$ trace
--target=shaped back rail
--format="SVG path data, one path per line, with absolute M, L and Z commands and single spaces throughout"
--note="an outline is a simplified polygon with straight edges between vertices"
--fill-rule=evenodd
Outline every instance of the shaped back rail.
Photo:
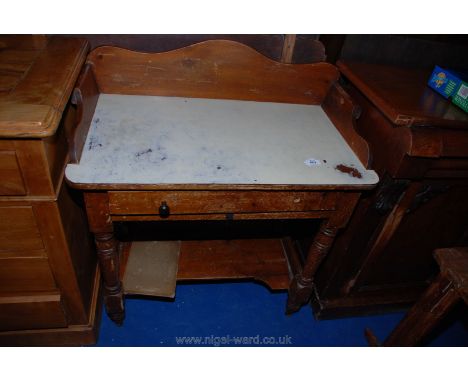
M 274 61 L 262 55 L 253 49 L 238 42 L 223 40 L 210 40 L 172 51 L 157 53 L 142 53 L 115 47 L 106 46 L 95 49 L 89 54 L 87 63 L 91 65 L 100 93 L 117 94 L 190 97 L 195 98 L 228 99 L 306 104 L 321 104 L 333 83 L 337 81 L 340 72 L 333 65 L 326 63 L 302 64 L 287 64 Z

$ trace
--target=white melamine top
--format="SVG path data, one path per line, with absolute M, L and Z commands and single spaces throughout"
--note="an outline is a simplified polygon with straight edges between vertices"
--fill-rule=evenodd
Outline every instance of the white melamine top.
M 328 118 L 320 106 L 262 102 L 169 97 L 101 94 L 94 115 L 79 164 L 68 164 L 65 177 L 73 183 L 90 184 L 96 183 L 113 184 L 251 184 L 324 185 L 366 185 L 378 183 L 376 172 L 366 170 Z M 355 168 L 362 174 L 361 179 L 335 169 L 339 164 Z

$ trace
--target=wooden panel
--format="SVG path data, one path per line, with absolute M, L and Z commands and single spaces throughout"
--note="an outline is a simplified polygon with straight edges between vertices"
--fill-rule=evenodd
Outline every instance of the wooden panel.
M 33 291 L 48 290 L 55 289 L 56 285 L 46 257 L 45 251 L 42 251 L 43 258 L 0 258 L 0 292 Z
M 351 98 L 339 84 L 334 84 L 326 97 L 322 106 L 327 115 L 340 133 L 365 167 L 368 168 L 370 157 L 369 148 L 367 143 L 356 131 L 356 126 L 355 122 L 359 118 L 361 111 L 360 107 L 355 104 Z
M 218 240 L 198 241 L 188 241 L 182 242 L 177 279 L 182 280 L 221 279 L 254 279 L 264 283 L 274 290 L 288 289 L 289 283 L 289 276 L 287 263 L 280 240 L 270 239 L 260 239 L 258 240 L 236 240 L 222 241 Z
M 255 191 L 243 192 L 213 191 L 202 191 L 166 192 L 162 191 L 146 192 L 109 192 L 109 206 L 111 214 L 159 214 L 159 208 L 162 202 L 166 202 L 170 209 L 170 214 L 224 213 L 273 212 L 285 211 L 289 212 L 296 211 L 329 210 L 335 208 L 335 194 L 316 192 L 267 192 Z
M 377 252 L 372 260 L 363 262 L 361 271 L 355 288 L 361 290 L 372 288 L 383 288 L 398 284 L 423 282 L 432 278 L 437 272 L 437 266 L 432 257 L 432 253 L 435 248 L 445 248 L 456 243 L 456 245 L 468 245 L 468 238 L 466 233 L 468 224 L 468 205 L 465 200 L 468 192 L 468 185 L 456 185 L 445 180 L 432 180 L 423 183 L 415 196 L 406 210 L 398 225 L 394 229 L 393 235 L 386 245 Z M 397 206 L 405 201 L 402 197 Z
M 320 104 L 332 83 L 339 79 L 336 67 L 326 63 L 308 64 L 284 64 L 270 60 L 247 46 L 231 41 L 218 41 L 212 40 L 176 50 L 162 53 L 139 53 L 112 47 L 100 47 L 89 54 L 88 62 L 92 64 L 95 76 L 101 93 L 172 96 L 246 100 L 299 103 L 304 104 Z
M 95 275 L 97 260 L 92 236 L 89 231 L 81 193 L 70 189 L 63 184 L 57 202 L 65 238 L 68 245 L 69 253 L 75 274 L 77 275 L 77 280 L 80 290 L 83 303 L 87 310 L 92 296 L 93 280 Z M 66 273 L 59 272 L 61 278 L 66 279 L 67 277 Z M 65 267 L 63 262 L 58 267 Z M 56 253 L 60 257 L 60 250 Z
M 62 306 L 60 294 L 52 292 L 48 294 L 14 295 L 0 295 L 0 330 L 9 330 L 32 329 L 66 327 L 67 321 Z
M 0 67 L 1 69 L 24 73 L 30 66 L 34 61 L 38 53 L 37 51 L 33 50 L 11 49 L 4 49 L 0 50 Z
M 64 328 L 18 330 L 12 331 L 0 331 L 0 346 L 78 346 L 95 344 L 97 340 L 101 319 L 102 295 L 102 291 L 99 272 L 95 272 L 95 278 L 93 284 L 93 293 L 88 322 L 82 325 L 74 325 L 70 324 Z
M 69 131 L 69 144 L 70 148 L 69 153 L 71 163 L 78 163 L 81 157 L 81 155 L 91 123 L 99 97 L 99 91 L 93 74 L 90 65 L 85 65 L 78 80 L 72 96 L 72 102 L 76 107 L 76 119 L 73 124 L 74 126 Z
M 33 208 L 30 206 L 13 206 L 11 207 L 0 207 L 0 253 L 7 251 L 34 250 L 41 249 L 44 247 L 35 219 L 33 212 Z
M 0 68 L 0 97 L 5 95 L 9 93 L 9 92 L 19 81 L 21 77 L 21 73 L 13 73 L 5 71 Z
M 72 107 L 67 107 L 59 127 L 55 135 L 43 139 L 44 152 L 51 181 L 55 195 L 57 193 L 62 183 L 65 166 L 67 161 L 68 149 L 66 132 L 66 128 L 73 122 L 71 120 L 74 114 Z
M 14 89 L 16 85 L 20 82 L 26 72 L 32 64 L 38 53 L 38 51 L 32 50 L 22 50 L 17 48 L 15 49 L 6 49 L 2 48 L 2 43 L 0 40 L 0 91 L 7 94 Z
M 82 240 L 82 250 L 81 255 L 86 257 L 86 247 L 88 243 L 86 241 L 86 236 L 82 235 L 82 228 L 76 227 L 76 237 L 71 240 L 66 235 L 65 228 L 70 229 L 70 227 L 63 227 L 76 221 L 76 211 L 70 210 L 69 220 L 65 223 L 61 218 L 58 204 L 53 201 L 36 201 L 34 206 L 38 227 L 42 235 L 49 262 L 58 286 L 67 303 L 66 305 L 67 311 L 70 315 L 70 323 L 75 324 L 82 324 L 87 322 L 87 301 L 85 305 L 85 293 L 89 293 L 86 289 L 82 292 L 79 287 L 79 277 L 84 283 L 89 274 L 85 276 L 80 273 L 85 272 L 93 271 L 93 269 L 85 268 L 88 259 L 85 258 L 83 262 L 77 261 L 74 265 L 70 250 L 70 245 L 74 245 L 74 252 L 78 243 L 71 241 Z
M 13 103 L 6 105 L 1 105 L 0 112 L 0 134 L 4 133 L 6 135 L 9 131 L 15 130 L 15 137 L 30 136 L 32 131 L 41 131 L 48 128 L 55 118 L 55 111 L 52 106 L 46 105 L 24 104 L 14 104 Z
M 327 218 L 333 215 L 335 211 L 319 211 L 297 212 L 285 212 L 268 212 L 246 213 L 217 213 L 212 213 L 207 216 L 207 214 L 183 214 L 179 215 L 171 214 L 169 220 L 174 221 L 206 221 L 209 216 L 209 220 L 263 220 L 282 219 L 322 219 Z M 167 220 L 168 218 L 164 218 L 157 215 L 112 215 L 112 222 L 121 221 L 158 221 Z
M 0 177 L 1 181 L 0 186 L 0 195 L 24 195 L 26 191 L 18 163 L 15 151 L 0 151 Z
M 407 153 L 411 151 L 412 141 L 411 128 L 402 127 L 396 128 L 380 110 L 374 107 L 372 103 L 360 92 L 356 88 L 348 85 L 345 90 L 361 108 L 361 114 L 357 122 L 357 131 L 368 143 L 370 149 L 372 160 L 372 168 L 382 177 L 386 172 L 393 176 L 397 176 L 398 172 L 401 171 L 402 163 Z M 383 151 L 382 147 L 386 148 Z
M 18 161 L 21 168 L 22 175 L 29 195 L 32 196 L 50 196 L 55 197 L 56 194 L 52 182 L 51 175 L 48 169 L 48 164 L 43 140 L 25 139 L 13 141 L 15 146 Z

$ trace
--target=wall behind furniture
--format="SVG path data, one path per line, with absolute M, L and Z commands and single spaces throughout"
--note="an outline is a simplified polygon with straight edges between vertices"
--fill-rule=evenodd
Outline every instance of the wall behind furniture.
M 318 41 L 318 35 L 288 35 L 293 37 L 288 40 L 285 34 L 176 34 L 140 35 L 118 34 L 96 35 L 89 34 L 87 35 L 66 35 L 70 37 L 83 37 L 87 39 L 91 45 L 91 49 L 104 45 L 118 46 L 127 49 L 150 52 L 160 52 L 176 49 L 203 41 L 213 39 L 225 39 L 237 41 L 247 45 L 253 48 L 269 58 L 280 61 L 284 50 L 288 42 L 292 41 L 292 61 L 294 63 L 319 62 L 325 60 L 325 51 L 322 43 Z
M 326 47 L 327 61 L 334 63 L 340 59 L 372 63 L 421 68 L 433 68 L 435 64 L 456 69 L 468 69 L 468 35 L 320 35 L 320 40 Z

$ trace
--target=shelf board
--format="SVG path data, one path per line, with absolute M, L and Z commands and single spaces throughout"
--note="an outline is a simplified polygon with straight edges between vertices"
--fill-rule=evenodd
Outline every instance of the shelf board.
M 287 290 L 289 285 L 289 272 L 288 263 L 284 254 L 281 239 L 243 239 L 241 240 L 210 240 L 182 241 L 180 245 L 180 252 L 178 259 L 177 281 L 214 280 L 232 280 L 247 279 L 259 281 L 273 290 Z M 121 250 L 122 255 L 121 278 L 125 274 L 130 253 L 134 253 L 131 249 L 133 243 L 123 243 Z
M 284 255 L 280 239 L 252 239 L 248 240 L 221 240 L 187 241 L 182 242 L 177 280 L 212 280 L 235 279 L 253 279 L 264 283 L 273 290 L 282 290 L 288 288 L 289 282 L 288 264 Z

